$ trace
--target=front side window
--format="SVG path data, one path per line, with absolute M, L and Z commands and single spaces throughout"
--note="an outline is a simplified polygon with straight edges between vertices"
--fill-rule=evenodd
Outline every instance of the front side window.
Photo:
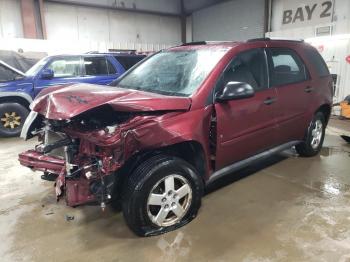
M 229 82 L 240 82 L 247 83 L 253 87 L 255 91 L 262 90 L 268 88 L 267 81 L 267 69 L 264 50 L 260 49 L 252 49 L 254 50 L 245 51 L 239 54 L 233 59 L 231 63 L 225 71 L 221 80 L 220 86 L 223 87 Z
M 201 84 L 228 50 L 227 48 L 207 48 L 209 49 L 163 51 L 156 54 L 145 60 L 135 68 L 119 80 L 112 84 L 120 87 L 176 96 L 190 96 L 199 88 Z
M 288 49 L 274 48 L 269 49 L 270 57 L 269 65 L 270 71 L 270 80 L 271 86 L 276 86 L 285 85 L 289 84 L 296 83 L 307 80 L 308 76 L 306 69 L 306 67 L 300 58 L 295 51 Z
M 84 61 L 85 73 L 87 75 L 108 75 L 108 66 L 107 61 L 105 57 L 84 57 Z
M 54 77 L 72 77 L 79 76 L 80 74 L 80 57 L 67 57 L 65 58 L 58 58 L 54 60 L 49 64 L 48 68 L 54 71 Z
M 43 68 L 50 58 L 51 57 L 46 57 L 40 60 L 29 69 L 27 70 L 25 74 L 30 77 L 33 76 L 37 75 L 38 72 Z

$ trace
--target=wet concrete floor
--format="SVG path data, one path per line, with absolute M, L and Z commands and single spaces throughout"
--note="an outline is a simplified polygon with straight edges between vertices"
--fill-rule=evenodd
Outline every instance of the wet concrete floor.
M 97 206 L 86 206 L 74 208 L 67 207 L 63 201 L 56 203 L 52 183 L 40 180 L 40 174 L 20 166 L 17 161 L 17 153 L 33 146 L 35 141 L 24 142 L 17 138 L 0 140 L 0 261 L 202 261 L 350 261 L 350 146 L 337 136 L 328 134 L 321 155 L 311 158 L 299 158 L 291 151 L 285 152 L 262 163 L 236 173 L 208 189 L 208 193 L 204 198 L 198 217 L 188 225 L 176 231 L 158 237 L 138 238 L 128 229 L 121 214 L 108 209 L 103 214 Z M 66 221 L 66 215 L 74 216 L 74 220 Z

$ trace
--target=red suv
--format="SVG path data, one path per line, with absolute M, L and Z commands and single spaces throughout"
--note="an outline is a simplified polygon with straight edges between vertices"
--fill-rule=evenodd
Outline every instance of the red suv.
M 214 181 L 239 169 L 278 152 L 294 146 L 299 154 L 307 157 L 316 155 L 322 146 L 326 126 L 331 112 L 332 96 L 332 80 L 326 65 L 316 49 L 302 41 L 256 39 L 245 42 L 198 42 L 175 47 L 154 54 L 132 68 L 111 86 L 105 87 L 87 84 L 77 84 L 44 89 L 30 106 L 32 110 L 24 126 L 21 136 L 25 139 L 37 136 L 40 142 L 34 149 L 21 153 L 18 158 L 22 165 L 44 172 L 42 179 L 55 180 L 56 196 L 64 196 L 69 207 L 97 201 L 103 209 L 107 203 L 121 204 L 127 224 L 137 234 L 143 236 L 155 235 L 176 229 L 192 220 L 200 207 L 203 188 Z

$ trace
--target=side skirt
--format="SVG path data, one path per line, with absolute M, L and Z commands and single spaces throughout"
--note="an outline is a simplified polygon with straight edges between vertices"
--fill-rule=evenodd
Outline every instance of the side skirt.
M 290 148 L 302 142 L 303 141 L 293 141 L 286 143 L 273 148 L 253 156 L 235 163 L 234 163 L 219 170 L 214 172 L 207 181 L 205 185 L 208 185 L 212 183 L 218 179 L 227 175 L 231 174 L 236 171 L 246 167 L 250 165 L 255 162 L 265 159 L 280 152 Z

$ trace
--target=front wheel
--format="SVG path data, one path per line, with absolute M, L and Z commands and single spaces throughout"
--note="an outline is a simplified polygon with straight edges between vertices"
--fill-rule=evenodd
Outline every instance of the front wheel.
M 0 137 L 10 137 L 19 136 L 20 133 L 25 120 L 28 115 L 29 111 L 27 108 L 20 104 L 16 103 L 0 103 Z
M 203 189 L 203 184 L 201 179 L 194 168 L 189 164 L 181 159 L 169 156 L 159 155 L 147 160 L 140 165 L 131 175 L 126 183 L 123 194 L 123 213 L 127 224 L 137 235 L 144 236 L 158 235 L 178 228 L 188 223 L 195 217 L 200 206 Z
M 317 112 L 314 116 L 310 124 L 304 141 L 300 144 L 296 145 L 296 151 L 298 152 L 300 156 L 304 156 L 309 157 L 317 155 L 320 151 L 322 147 L 325 135 L 326 122 L 323 113 L 319 112 Z

